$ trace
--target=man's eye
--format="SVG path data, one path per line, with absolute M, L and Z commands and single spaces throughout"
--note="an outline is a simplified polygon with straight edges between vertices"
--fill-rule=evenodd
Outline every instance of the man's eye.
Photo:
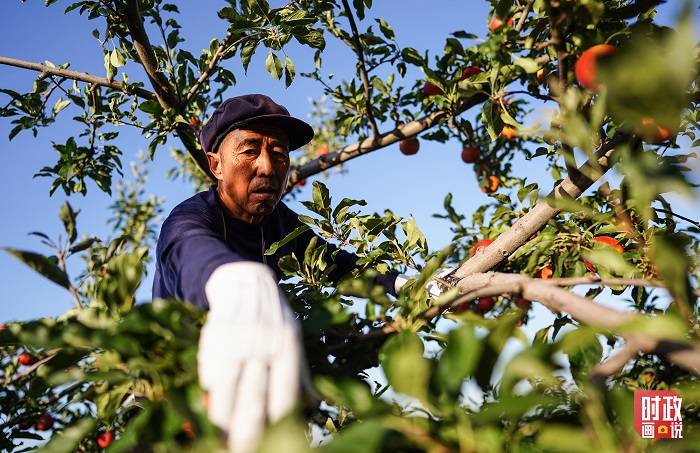
M 247 149 L 242 152 L 242 154 L 249 155 L 255 155 L 257 154 L 257 150 L 253 149 Z

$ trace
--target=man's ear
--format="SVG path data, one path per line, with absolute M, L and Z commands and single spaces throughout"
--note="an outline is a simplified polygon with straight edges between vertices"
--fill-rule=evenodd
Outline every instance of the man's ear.
M 208 162 L 210 170 L 217 180 L 223 180 L 222 162 L 220 153 L 215 153 L 209 152 L 207 154 Z

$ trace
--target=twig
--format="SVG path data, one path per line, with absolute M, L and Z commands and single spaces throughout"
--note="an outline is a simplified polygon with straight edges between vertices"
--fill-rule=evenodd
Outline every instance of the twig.
M 595 366 L 591 371 L 591 379 L 594 383 L 603 384 L 606 378 L 620 373 L 628 362 L 638 355 L 641 345 L 633 338 L 627 340 L 625 345 L 603 362 Z
M 94 76 L 87 73 L 58 68 L 45 65 L 7 57 L 0 56 L 0 64 L 32 70 L 47 74 L 59 76 L 65 78 L 89 83 L 109 88 L 129 94 L 133 94 L 144 99 L 155 101 L 156 97 L 154 93 L 139 87 L 128 87 L 119 82 L 114 81 L 104 78 Z
M 690 223 L 699 228 L 700 228 L 700 222 L 694 220 L 676 213 L 672 211 L 665 209 L 658 208 L 654 208 L 655 211 L 665 213 L 681 219 Z
M 354 17 L 347 0 L 342 0 L 345 12 L 350 24 L 354 45 L 354 49 L 358 59 L 358 69 L 363 86 L 365 95 L 365 103 L 366 113 L 371 126 L 374 140 L 378 138 L 380 133 L 372 111 L 372 90 L 369 81 L 368 73 L 366 67 L 364 54 L 362 49 L 362 45 L 360 41 L 359 34 Z
M 185 104 L 189 104 L 200 88 L 211 76 L 217 68 L 220 61 L 228 52 L 232 48 L 236 46 L 245 40 L 257 35 L 260 33 L 258 33 L 242 36 L 234 42 L 230 43 L 235 35 L 231 29 L 224 38 L 216 52 L 212 58 L 206 70 L 202 72 L 196 82 L 192 85 L 185 98 Z
M 548 101 L 555 101 L 555 99 L 550 96 L 546 95 L 541 95 L 537 93 L 532 93 L 528 91 L 522 90 L 514 90 L 512 91 L 504 92 L 503 97 L 515 94 L 523 94 L 528 95 L 541 100 Z
M 530 8 L 531 8 L 534 3 L 534 0 L 529 0 L 522 13 L 522 15 L 519 20 L 514 29 L 516 32 L 520 32 L 522 29 L 529 13 Z

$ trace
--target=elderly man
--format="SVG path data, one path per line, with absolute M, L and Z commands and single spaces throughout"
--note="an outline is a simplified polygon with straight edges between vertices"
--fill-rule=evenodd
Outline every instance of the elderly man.
M 283 238 L 301 224 L 296 214 L 280 200 L 288 180 L 290 168 L 289 152 L 306 145 L 315 133 L 307 123 L 291 116 L 285 108 L 263 95 L 255 94 L 228 99 L 218 107 L 200 133 L 201 146 L 207 155 L 211 173 L 217 180 L 208 191 L 199 193 L 178 205 L 164 222 L 158 242 L 153 297 L 185 300 L 210 311 L 200 338 L 198 361 L 199 382 L 209 395 L 208 411 L 212 422 L 228 433 L 229 447 L 232 451 L 248 451 L 255 448 L 266 424 L 277 420 L 294 407 L 300 393 L 305 367 L 298 323 L 277 286 L 281 273 L 277 263 L 280 257 L 293 253 L 301 260 L 314 233 L 307 231 L 270 256 L 263 255 L 266 248 Z M 341 250 L 334 257 L 336 268 L 330 277 L 336 281 L 353 269 L 357 256 Z M 388 293 L 395 294 L 396 274 L 380 275 L 376 281 L 385 287 Z M 328 245 L 329 253 L 336 249 Z

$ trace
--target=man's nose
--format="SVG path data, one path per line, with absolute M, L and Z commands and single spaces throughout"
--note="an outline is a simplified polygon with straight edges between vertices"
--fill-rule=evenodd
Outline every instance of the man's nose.
M 260 153 L 257 160 L 257 169 L 259 174 L 268 176 L 273 174 L 274 170 L 271 153 L 267 150 L 263 149 Z

